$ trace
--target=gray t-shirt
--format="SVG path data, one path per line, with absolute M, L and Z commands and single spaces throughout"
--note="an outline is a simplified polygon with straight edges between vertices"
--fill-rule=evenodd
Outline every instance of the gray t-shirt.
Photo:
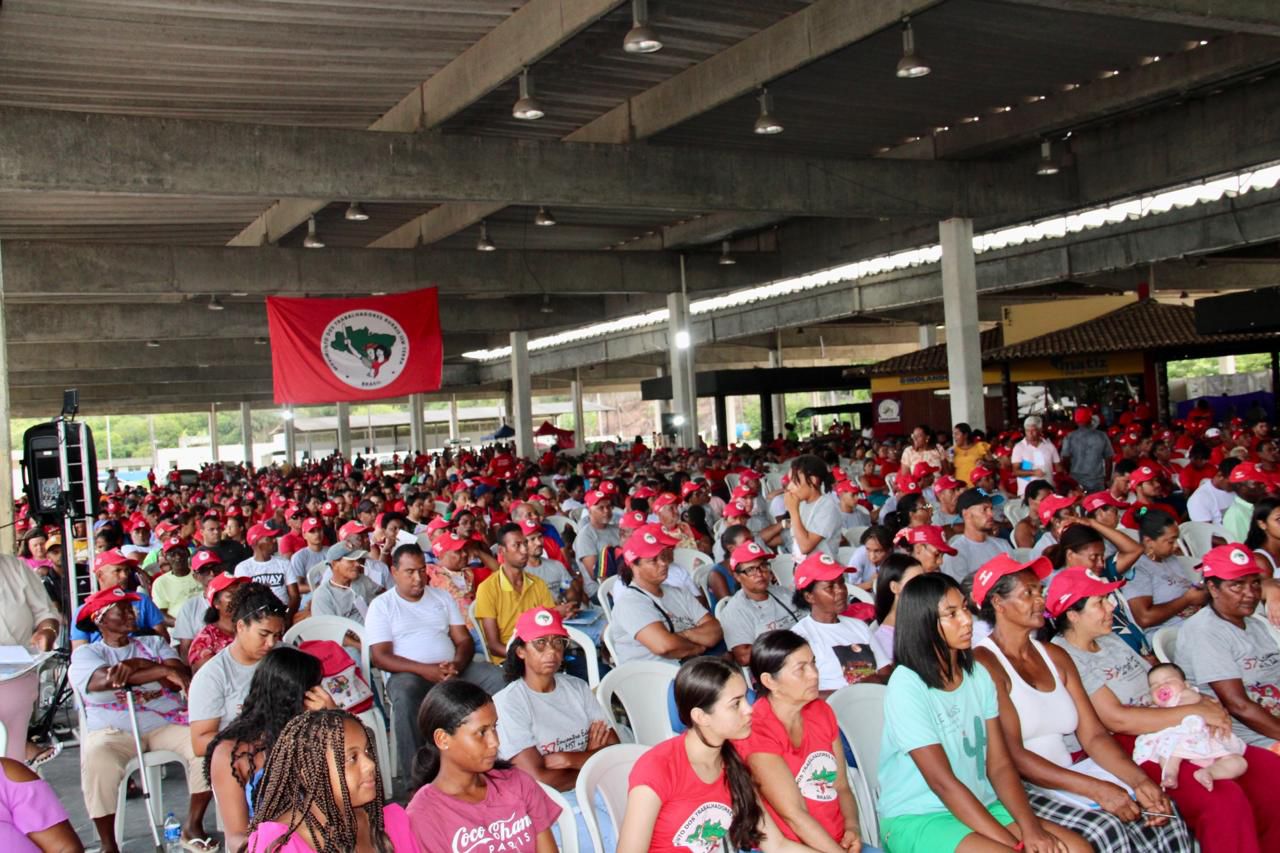
M 744 590 L 740 589 L 726 602 L 719 616 L 724 633 L 725 643 L 730 650 L 739 645 L 749 645 L 765 631 L 790 628 L 797 622 L 799 616 L 788 600 L 788 593 L 778 585 L 769 589 L 769 595 L 762 601 L 755 601 L 747 597 Z
M 548 693 L 539 693 L 530 689 L 523 679 L 513 682 L 493 696 L 498 715 L 499 758 L 505 760 L 532 746 L 543 756 L 553 752 L 580 752 L 586 749 L 589 728 L 594 721 L 607 721 L 603 709 L 586 682 L 571 675 L 560 673 L 555 676 L 555 689 Z
M 314 590 L 311 599 L 311 615 L 330 615 L 343 617 L 363 624 L 371 602 L 382 590 L 378 585 L 363 575 L 358 575 L 348 588 L 337 587 L 329 580 Z
M 180 606 L 175 617 L 175 624 L 170 633 L 174 639 L 183 640 L 193 640 L 198 633 L 204 626 L 204 616 L 210 605 L 203 594 L 198 594 L 189 599 Z
M 1175 600 L 1193 587 L 1192 581 L 1183 570 L 1180 563 L 1173 558 L 1157 562 L 1144 555 L 1137 560 L 1132 570 L 1133 576 L 1121 590 L 1128 602 L 1140 597 L 1152 598 L 1152 604 L 1159 605 Z M 1176 614 L 1164 622 L 1144 629 L 1149 639 L 1162 628 L 1181 624 L 1187 618 L 1180 614 Z
M 1081 428 L 1069 433 L 1064 439 L 1061 451 L 1062 457 L 1070 457 L 1070 475 L 1089 492 L 1101 490 L 1104 485 L 1106 460 L 1113 454 L 1110 441 L 1104 433 L 1094 428 Z
M 1211 682 L 1234 680 L 1242 680 L 1246 695 L 1274 716 L 1280 716 L 1280 651 L 1265 622 L 1259 617 L 1246 617 L 1244 630 L 1221 618 L 1208 606 L 1184 621 L 1177 634 L 1174 655 L 1175 662 L 1184 669 L 1188 682 L 1194 684 L 1205 695 L 1214 696 Z M 1247 743 L 1265 748 L 1276 742 L 1233 718 L 1232 725 L 1234 733 Z
M 97 670 L 115 665 L 127 659 L 142 658 L 157 661 L 177 659 L 177 653 L 159 636 L 132 637 L 123 647 L 111 646 L 100 640 L 81 646 L 73 651 L 69 668 L 69 681 L 84 702 L 87 728 L 92 731 L 110 728 L 127 732 L 131 730 L 131 721 L 127 708 L 125 692 L 112 690 L 87 692 L 89 680 Z M 183 710 L 180 693 L 162 690 L 159 681 L 133 687 L 140 733 L 146 733 L 167 725 Z
M 294 553 L 290 558 L 290 570 L 292 578 L 297 580 L 306 579 L 310 586 L 310 578 L 309 571 L 313 566 L 326 562 L 326 552 L 323 548 L 319 551 L 313 551 L 309 546 Z
M 1050 531 L 1045 530 L 1039 538 L 1034 544 L 1031 550 L 1031 556 L 1033 559 L 1041 556 L 1050 547 L 1057 544 L 1057 539 Z
M 799 512 L 803 525 L 808 532 L 823 538 L 810 553 L 820 552 L 835 558 L 838 550 L 842 528 L 842 516 L 838 505 L 825 494 L 816 500 L 799 503 Z M 801 553 L 798 544 L 793 544 L 793 551 L 798 562 L 809 555 Z
M 1012 553 L 1012 548 L 1006 540 L 990 535 L 982 542 L 971 540 L 962 533 L 954 536 L 949 540 L 950 546 L 958 551 L 956 555 L 949 555 L 944 558 L 942 571 L 958 581 L 962 581 L 977 572 L 982 565 L 1002 553 Z
M 244 700 L 247 695 L 256 664 L 246 666 L 234 660 L 230 645 L 219 652 L 200 668 L 193 678 L 189 688 L 189 716 L 192 722 L 219 718 L 219 731 L 227 727 L 239 714 Z
M 581 560 L 586 557 L 598 559 L 600 553 L 605 546 L 617 546 L 621 544 L 620 528 L 611 524 L 600 529 L 587 522 L 579 530 L 573 544 L 574 553 L 579 561 L 579 565 L 585 575 L 593 574 L 581 565 Z
M 563 591 L 562 584 L 567 581 L 571 583 L 573 579 L 562 562 L 544 557 L 538 565 L 527 564 L 526 572 L 543 580 L 555 600 L 559 601 L 563 599 Z
M 607 629 L 611 632 L 619 664 L 635 660 L 669 660 L 655 654 L 634 637 L 649 624 L 658 623 L 675 634 L 694 627 L 708 612 L 695 597 L 682 588 L 663 584 L 661 599 L 633 587 L 618 588 L 612 612 L 612 620 Z
M 1098 652 L 1091 653 L 1070 644 L 1060 635 L 1051 641 L 1066 651 L 1077 667 L 1086 693 L 1091 695 L 1103 687 L 1107 687 L 1122 705 L 1151 707 L 1147 675 L 1151 666 L 1121 639 L 1113 634 L 1106 634 L 1097 638 Z

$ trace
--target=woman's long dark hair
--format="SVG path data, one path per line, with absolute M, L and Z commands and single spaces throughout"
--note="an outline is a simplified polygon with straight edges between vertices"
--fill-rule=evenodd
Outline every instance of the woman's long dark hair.
M 1138 518 L 1138 531 L 1142 541 L 1158 539 L 1168 527 L 1176 524 L 1175 519 L 1167 512 L 1157 509 L 1139 508 L 1137 512 Z
M 956 674 L 951 667 L 951 650 L 942 635 L 939 625 L 939 606 L 949 590 L 953 589 L 963 594 L 959 584 L 950 576 L 939 572 L 919 575 L 906 585 L 899 594 L 894 637 L 894 660 L 897 665 L 906 667 L 916 673 L 927 686 L 934 689 L 944 689 Z M 971 649 L 956 650 L 956 662 L 967 675 L 973 671 L 973 655 Z
M 913 566 L 920 567 L 919 561 L 909 554 L 896 552 L 889 554 L 879 568 L 874 591 L 875 619 L 880 624 L 893 609 L 894 603 L 897 597 L 891 588 L 891 584 L 900 581 L 904 574 Z
M 1066 563 L 1068 552 L 1078 552 L 1085 547 L 1094 544 L 1105 543 L 1104 537 L 1094 529 L 1084 524 L 1071 524 L 1060 534 L 1059 541 L 1048 548 L 1044 551 L 1044 556 L 1049 559 L 1055 571 L 1067 567 Z
M 321 683 L 323 667 L 317 658 L 292 646 L 278 645 L 267 653 L 254 671 L 249 690 L 238 716 L 210 742 L 205 753 L 204 770 L 206 780 L 211 780 L 211 764 L 214 751 L 220 742 L 227 741 L 233 745 L 230 760 L 233 775 L 241 785 L 247 786 L 250 778 L 242 778 L 236 766 L 240 759 L 246 759 L 252 768 L 258 753 L 268 754 L 286 725 L 303 710 L 306 692 Z
M 722 658 L 698 657 L 683 663 L 675 679 L 674 696 L 680 720 L 704 745 L 708 745 L 700 730 L 692 721 L 692 713 L 695 708 L 710 713 L 731 678 L 742 676 L 741 670 Z M 749 850 L 757 848 L 762 837 L 759 827 L 763 814 L 750 771 L 727 738 L 719 747 L 730 793 L 733 818 L 727 835 L 730 849 Z
M 1251 549 L 1259 549 L 1266 543 L 1266 532 L 1258 523 L 1265 524 L 1266 518 L 1280 506 L 1280 499 L 1265 497 L 1254 503 L 1254 510 L 1250 520 L 1248 530 L 1244 544 Z
M 792 460 L 790 468 L 790 475 L 793 480 L 798 476 L 803 476 L 807 479 L 818 479 L 824 491 L 828 491 L 834 486 L 834 477 L 827 465 L 819 456 L 812 454 L 804 454 Z
M 782 667 L 787 657 L 795 651 L 808 645 L 806 640 L 790 630 L 783 629 L 768 631 L 756 638 L 752 645 L 750 655 L 750 669 L 756 692 L 759 696 L 768 696 L 769 690 L 762 680 L 764 673 L 775 677 Z
M 413 766 L 413 786 L 414 790 L 432 782 L 439 772 L 441 760 L 440 751 L 434 741 L 434 732 L 439 729 L 449 734 L 455 733 L 464 720 L 477 710 L 492 702 L 492 697 L 482 688 L 465 681 L 454 679 L 437 685 L 432 688 L 418 710 L 417 721 L 422 738 L 422 744 L 415 756 Z M 498 769 L 509 767 L 510 763 L 499 760 L 493 766 Z
M 345 723 L 349 720 L 359 723 L 357 718 L 341 710 L 320 710 L 299 714 L 285 726 L 267 760 L 259 790 L 253 819 L 249 827 L 250 836 L 262 823 L 279 820 L 292 812 L 294 816 L 285 833 L 267 846 L 262 853 L 277 853 L 304 824 L 318 846 L 317 853 L 347 853 L 357 848 L 359 825 L 342 770 L 345 760 Z M 368 819 L 371 839 L 376 853 L 395 853 L 384 826 L 384 788 L 380 772 L 376 772 L 375 799 L 362 807 Z M 331 755 L 337 767 L 341 801 L 335 799 L 327 760 Z M 368 743 L 374 743 L 372 731 L 364 727 Z M 243 853 L 248 849 L 247 843 L 239 849 Z
M 287 608 L 269 587 L 256 581 L 239 585 L 229 601 L 229 608 L 236 623 L 252 624 L 272 616 L 283 618 L 288 614 Z

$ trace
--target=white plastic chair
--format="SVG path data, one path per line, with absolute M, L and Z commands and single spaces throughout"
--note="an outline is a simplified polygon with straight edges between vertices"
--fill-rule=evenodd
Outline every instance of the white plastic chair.
M 611 623 L 606 622 L 605 628 L 602 633 L 602 642 L 606 649 L 612 661 L 616 664 L 618 657 L 611 632 Z
M 1033 552 L 1033 548 L 1012 548 L 1012 557 L 1019 562 L 1026 562 L 1030 560 Z
M 553 528 L 563 537 L 565 528 L 571 528 L 577 533 L 577 527 L 571 519 L 563 515 L 554 515 L 546 517 L 545 521 L 553 526 Z
M 7 755 L 8 736 L 7 729 L 2 722 L 0 725 L 0 756 L 4 756 Z
M 1203 576 L 1196 568 L 1200 562 L 1199 558 L 1194 557 L 1183 554 L 1175 554 L 1174 558 L 1179 564 L 1185 576 L 1195 583 L 1203 583 Z
M 788 590 L 794 589 L 794 575 L 796 563 L 795 558 L 789 554 L 780 554 L 771 561 L 771 569 L 779 585 Z
M 1006 501 L 1003 506 L 1005 517 L 1011 525 L 1015 526 L 1023 519 L 1027 517 L 1029 513 L 1029 509 L 1022 499 Z
M 438 500 L 434 502 L 434 509 L 437 514 L 442 516 L 447 514 L 450 507 L 450 503 L 446 501 L 440 501 Z
M 877 684 L 861 683 L 842 688 L 829 696 L 827 701 L 834 711 L 841 730 L 848 741 L 858 768 L 866 783 L 866 789 L 871 798 L 870 808 L 860 808 L 860 817 L 865 833 L 872 837 L 872 843 L 878 846 L 878 824 L 875 807 L 878 800 L 878 768 L 884 717 L 884 701 L 886 686 Z
M 848 779 L 858 808 L 861 837 L 866 846 L 879 847 L 878 828 L 878 821 L 875 814 L 875 799 L 872 795 L 867 781 L 858 768 L 850 766 L 847 770 Z M 871 814 L 871 821 L 866 818 L 867 814 Z
M 1173 663 L 1178 631 L 1178 626 L 1167 626 L 1157 631 L 1152 640 L 1152 648 L 1158 660 L 1163 663 Z
M 1179 546 L 1181 553 L 1198 560 L 1212 548 L 1212 537 L 1217 536 L 1227 542 L 1231 542 L 1233 538 L 1222 525 L 1208 522 L 1187 521 L 1179 525 Z
M 722 614 L 727 604 L 731 598 L 731 596 L 718 600 L 715 609 L 714 616 L 718 621 L 721 620 Z
M 594 691 L 601 681 L 598 649 L 586 633 L 572 626 L 566 625 L 570 641 L 581 649 L 585 659 L 588 676 L 587 682 Z
M 668 714 L 668 692 L 671 683 L 675 678 L 679 668 L 674 664 L 660 661 L 632 661 L 618 666 L 603 677 L 597 691 L 597 697 L 613 727 L 621 733 L 622 729 L 613 712 L 612 701 L 615 695 L 625 709 L 635 743 L 651 746 L 675 736 Z
M 600 582 L 597 592 L 597 597 L 606 619 L 612 621 L 613 598 L 616 594 L 616 589 L 621 580 L 618 576 L 613 575 Z
M 739 484 L 741 475 L 732 473 L 726 475 L 725 480 L 726 485 L 730 491 L 737 488 Z
M 850 598 L 862 602 L 875 605 L 875 596 L 869 591 L 853 585 L 848 585 L 847 590 Z
M 853 558 L 858 546 L 850 545 L 846 545 L 840 547 L 837 551 L 836 559 L 839 564 L 847 567 L 852 565 Z
M 862 536 L 868 528 L 867 526 L 853 526 L 843 530 L 843 535 L 846 542 L 851 546 L 855 548 L 861 544 L 860 540 Z
M 561 853 L 579 853 L 580 849 L 576 816 L 571 806 L 561 793 L 545 783 L 538 782 L 543 791 L 560 809 L 559 815 L 556 821 L 556 826 L 559 830 L 560 840 L 559 849 Z
M 709 603 L 712 599 L 712 594 L 709 584 L 709 579 L 714 567 L 714 563 L 708 563 L 698 566 L 691 572 L 693 581 L 701 591 L 703 595 Z
M 576 797 L 583 814 L 595 853 L 613 853 L 604 850 L 594 806 L 596 794 L 600 794 L 613 825 L 620 830 L 624 818 L 629 787 L 629 776 L 636 761 L 647 751 L 648 747 L 637 744 L 617 744 L 598 751 L 585 762 L 579 772 L 575 788 Z
M 1138 530 L 1121 525 L 1116 529 L 1128 536 L 1136 542 L 1141 542 L 1141 538 Z

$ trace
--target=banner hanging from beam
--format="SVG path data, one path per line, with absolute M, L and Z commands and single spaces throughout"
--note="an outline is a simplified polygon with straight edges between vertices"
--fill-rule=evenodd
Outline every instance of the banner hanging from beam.
M 272 351 L 274 400 L 278 404 L 314 404 L 377 400 L 440 389 L 443 353 L 437 289 L 433 287 L 389 296 L 341 299 L 269 297 L 266 301 Z

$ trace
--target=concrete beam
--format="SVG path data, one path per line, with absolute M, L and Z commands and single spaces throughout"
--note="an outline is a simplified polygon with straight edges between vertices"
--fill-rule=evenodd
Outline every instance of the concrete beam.
M 366 201 L 469 201 L 568 207 L 771 212 L 784 215 L 841 217 L 991 215 L 1045 209 L 1068 201 L 1064 182 L 1039 180 L 1019 164 L 832 160 L 684 147 L 572 144 L 442 135 L 384 134 L 336 129 L 245 125 L 185 120 L 4 108 L 0 110 L 0 191 L 60 191 L 261 197 L 356 198 Z
M 193 365 L 183 368 L 139 368 L 130 369 L 90 367 L 29 371 L 10 374 L 10 385 L 14 388 L 58 387 L 66 388 L 133 383 L 150 385 L 189 384 L 193 382 L 215 381 L 240 382 L 250 386 L 272 381 L 271 363 L 255 365 Z
M 3 258 L 5 297 L 9 302 L 80 297 L 156 297 L 218 294 L 342 296 L 364 295 L 374 290 L 394 292 L 435 285 L 442 295 L 490 296 L 631 293 L 668 293 L 679 284 L 679 258 L 663 253 L 430 250 L 412 252 L 347 249 L 227 248 L 147 245 L 65 244 L 38 242 L 5 242 Z M 777 277 L 780 266 L 774 252 L 739 253 L 735 266 L 721 266 L 713 254 L 691 255 L 685 260 L 689 291 L 729 290 Z
M 1201 27 L 1238 32 L 1250 32 L 1280 37 L 1280 7 L 1270 0 L 1011 0 L 1015 3 L 1075 12 Z

